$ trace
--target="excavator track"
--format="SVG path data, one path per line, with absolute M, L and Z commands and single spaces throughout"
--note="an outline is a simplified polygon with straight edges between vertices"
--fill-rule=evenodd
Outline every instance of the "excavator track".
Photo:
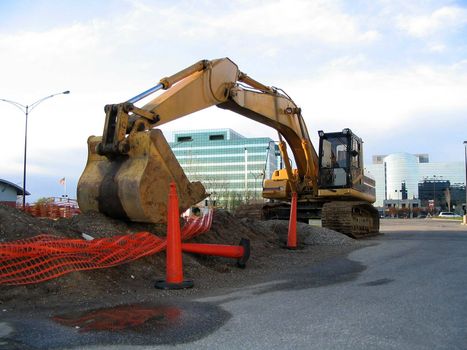
M 379 233 L 379 215 L 377 210 L 370 204 L 365 202 L 347 201 L 333 201 L 324 204 L 322 210 L 322 226 L 342 233 L 354 238 L 363 238 L 375 235 Z

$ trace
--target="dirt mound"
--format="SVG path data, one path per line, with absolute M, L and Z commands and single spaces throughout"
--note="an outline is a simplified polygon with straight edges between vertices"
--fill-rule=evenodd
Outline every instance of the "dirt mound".
M 62 218 L 55 220 L 36 218 L 17 209 L 6 206 L 0 204 L 0 241 L 10 241 L 25 238 L 44 233 L 73 238 L 79 238 L 84 233 L 96 238 L 127 234 L 144 231 L 150 232 L 160 236 L 166 236 L 166 225 L 145 224 L 128 222 L 110 218 L 100 213 L 93 212 L 78 215 L 71 218 Z M 215 210 L 212 226 L 209 232 L 197 237 L 192 241 L 202 243 L 237 244 L 242 237 L 250 239 L 254 247 L 262 247 L 283 246 L 287 240 L 288 226 L 288 221 L 275 220 L 263 221 L 248 218 L 238 219 L 228 212 L 223 210 Z M 297 223 L 298 242 L 303 245 L 349 244 L 355 240 L 336 232 L 328 229 Z
M 47 232 L 51 234 L 60 234 L 52 228 L 51 228 L 48 222 L 50 220 L 41 220 L 34 217 L 29 214 L 23 212 L 11 207 L 0 204 L 0 242 L 6 241 L 10 241 L 40 234 L 40 233 Z
M 99 238 L 145 231 L 160 235 L 165 235 L 166 225 L 145 224 L 126 222 L 110 218 L 100 213 L 92 212 L 78 215 L 71 218 L 62 218 L 55 220 L 34 217 L 30 214 L 8 206 L 0 205 L 0 241 L 10 241 L 30 237 L 43 233 L 72 238 L 80 238 L 82 233 L 88 234 L 95 238 Z
M 134 262 L 107 269 L 74 272 L 53 280 L 33 285 L 19 286 L 0 286 L 0 305 L 31 305 L 39 307 L 51 304 L 60 305 L 64 299 L 78 303 L 98 299 L 123 296 L 130 294 L 153 291 L 152 285 L 156 279 L 165 276 L 165 252 L 140 259 Z M 21 239 L 44 233 L 79 239 L 83 232 L 96 238 L 146 231 L 151 232 L 159 236 L 165 236 L 166 226 L 156 225 L 129 223 L 109 218 L 99 213 L 82 214 L 74 217 L 55 220 L 39 219 L 16 209 L 0 205 L 0 242 Z M 282 254 L 287 237 L 288 221 L 270 221 L 266 222 L 250 219 L 237 219 L 227 211 L 217 210 L 214 214 L 212 226 L 209 231 L 191 240 L 192 242 L 226 244 L 238 244 L 241 238 L 249 238 L 251 243 L 251 257 L 247 264 L 249 270 L 260 269 L 268 266 L 275 255 Z M 223 258 L 184 254 L 184 272 L 187 277 L 195 278 L 208 276 L 214 281 L 216 275 L 237 271 L 235 261 Z M 298 223 L 298 237 L 301 247 L 307 244 L 346 244 L 352 239 L 335 232 Z

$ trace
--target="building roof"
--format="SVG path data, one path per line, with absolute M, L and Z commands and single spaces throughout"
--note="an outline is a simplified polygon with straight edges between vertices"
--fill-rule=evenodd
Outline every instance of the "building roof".
M 18 196 L 19 195 L 23 195 L 23 188 L 9 181 L 2 179 L 0 179 L 0 185 L 4 185 L 12 187 L 16 190 Z M 25 195 L 29 195 L 31 194 L 27 191 L 26 191 Z
M 411 155 L 417 158 L 418 163 L 430 163 L 429 158 L 429 154 L 424 153 L 422 154 L 411 154 L 404 152 L 396 152 L 396 153 L 381 155 L 373 155 L 372 158 L 372 164 L 383 164 L 386 157 L 390 156 L 399 155 Z

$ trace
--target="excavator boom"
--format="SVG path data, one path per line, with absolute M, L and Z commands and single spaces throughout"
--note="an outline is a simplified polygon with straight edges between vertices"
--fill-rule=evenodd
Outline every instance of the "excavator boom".
M 317 193 L 317 154 L 310 142 L 308 133 L 300 110 L 288 96 L 277 89 L 265 86 L 240 71 L 235 63 L 226 58 L 209 61 L 203 60 L 169 77 L 162 78 L 157 85 L 121 104 L 109 105 L 105 106 L 106 118 L 102 137 L 91 136 L 88 140 L 88 162 L 78 184 L 78 202 L 83 211 L 99 211 L 113 217 L 142 222 L 164 222 L 166 217 L 166 201 L 169 182 L 174 181 L 178 187 L 180 209 L 184 210 L 203 199 L 208 195 L 200 182 L 191 183 L 186 177 L 161 132 L 156 127 L 203 109 L 216 105 L 221 108 L 228 109 L 276 129 L 290 145 L 297 164 L 297 175 L 293 174 L 290 164 L 287 163 L 290 187 L 295 190 L 307 188 Z M 141 108 L 134 106 L 137 101 L 159 90 L 166 90 Z M 287 156 L 284 141 L 283 143 L 284 158 Z
M 170 182 L 174 181 L 178 189 L 180 210 L 184 210 L 209 196 L 200 182 L 190 182 L 176 159 L 162 133 L 157 127 L 213 105 L 231 111 L 276 129 L 280 138 L 279 146 L 285 165 L 277 177 L 265 182 L 263 197 L 287 201 L 295 191 L 301 198 L 319 200 L 318 184 L 319 172 L 318 156 L 312 144 L 300 109 L 288 95 L 280 89 L 264 85 L 239 70 L 236 64 L 227 58 L 211 60 L 202 60 L 169 77 L 162 78 L 157 85 L 123 103 L 105 106 L 106 117 L 102 136 L 91 136 L 88 140 L 88 161 L 78 184 L 78 201 L 82 211 L 99 211 L 113 217 L 134 221 L 160 223 L 165 222 L 167 214 L 166 202 Z M 159 90 L 165 90 L 142 107 L 136 107 L 135 103 Z M 293 154 L 297 169 L 292 169 L 288 158 L 287 143 Z

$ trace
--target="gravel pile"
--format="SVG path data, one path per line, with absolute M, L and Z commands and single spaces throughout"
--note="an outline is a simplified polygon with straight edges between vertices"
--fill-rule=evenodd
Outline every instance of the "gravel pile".
M 318 246 L 329 245 L 351 245 L 356 243 L 355 240 L 343 234 L 326 228 L 315 226 L 311 226 L 307 224 L 298 222 L 297 225 L 297 236 L 299 244 L 304 245 Z M 241 222 L 252 230 L 258 232 L 263 232 L 267 235 L 274 236 L 283 244 L 285 244 L 287 240 L 289 221 L 277 220 L 261 221 L 250 219 L 241 219 Z
M 326 228 L 306 225 L 307 224 L 300 224 L 302 233 L 305 236 L 304 240 L 304 244 L 309 245 L 351 245 L 356 243 L 356 240 L 338 232 Z

